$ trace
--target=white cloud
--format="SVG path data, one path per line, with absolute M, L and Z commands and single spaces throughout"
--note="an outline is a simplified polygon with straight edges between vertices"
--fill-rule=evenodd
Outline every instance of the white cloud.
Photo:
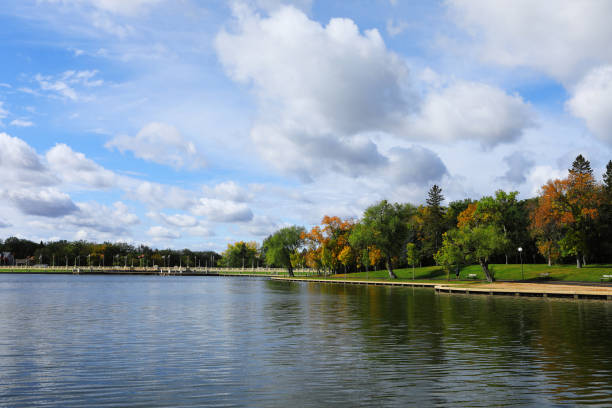
M 475 82 L 456 81 L 442 88 L 431 89 L 430 81 L 424 87 L 430 92 L 423 97 L 417 94 L 414 79 L 410 76 L 406 62 L 387 49 L 378 30 L 367 30 L 362 33 L 353 21 L 348 19 L 333 19 L 325 26 L 308 18 L 303 12 L 291 7 L 279 8 L 264 18 L 244 6 L 235 11 L 235 25 L 232 30 L 220 31 L 214 45 L 227 74 L 234 80 L 251 86 L 257 98 L 259 114 L 251 130 L 251 136 L 261 156 L 272 165 L 287 173 L 309 182 L 330 172 L 356 178 L 383 171 L 391 166 L 392 157 L 382 151 L 380 134 L 421 141 L 448 142 L 462 139 L 475 140 L 488 147 L 517 139 L 525 128 L 533 125 L 533 115 L 529 106 L 517 95 L 508 95 L 499 88 Z M 445 174 L 444 165 L 438 160 L 424 174 Z
M 262 18 L 245 8 L 236 13 L 236 28 L 233 32 L 223 31 L 218 34 L 214 45 L 229 76 L 241 83 L 252 84 L 258 98 L 260 117 L 252 130 L 251 135 L 263 157 L 276 166 L 305 180 L 327 171 L 348 172 L 355 175 L 361 174 L 365 168 L 385 163 L 386 159 L 377 152 L 376 145 L 359 133 L 396 127 L 401 117 L 413 108 L 414 98 L 409 85 L 408 69 L 401 59 L 387 49 L 377 30 L 368 30 L 361 34 L 354 22 L 348 19 L 333 19 L 325 26 L 311 20 L 302 12 L 292 7 L 283 7 L 272 12 L 269 18 Z
M 437 154 L 430 150 L 419 146 L 413 146 L 409 148 L 403 148 L 395 147 L 389 152 L 390 160 L 390 165 L 380 172 L 379 178 L 390 176 L 396 185 L 415 185 L 420 186 L 432 184 L 440 180 L 448 172 L 444 164 Z
M 347 174 L 356 177 L 367 173 L 386 164 L 388 159 L 379 152 L 377 146 L 367 136 L 353 136 L 339 137 L 333 134 L 309 133 L 298 127 L 293 128 L 271 125 L 258 125 L 252 128 L 251 136 L 258 145 L 261 155 L 275 166 L 288 173 L 295 175 L 302 180 L 308 182 L 317 177 L 332 172 Z
M 73 183 L 92 188 L 109 188 L 115 186 L 117 182 L 117 176 L 112 172 L 95 163 L 83 154 L 78 152 L 74 152 L 70 147 L 64 144 L 58 144 L 46 153 L 46 158 L 49 165 L 50 169 L 64 181 L 68 183 Z
M 583 119 L 590 131 L 601 139 L 612 144 L 612 65 L 606 65 L 592 70 L 574 87 L 572 96 L 566 105 L 570 112 L 576 116 Z
M 74 87 L 83 87 L 88 88 L 100 86 L 105 82 L 101 79 L 92 80 L 97 74 L 98 70 L 87 70 L 79 71 L 69 70 L 55 76 L 36 74 L 34 78 L 42 91 L 47 91 L 49 95 L 65 99 L 69 99 L 73 101 L 88 99 L 90 98 L 79 94 Z M 33 90 L 27 90 L 32 94 Z M 26 91 L 25 87 L 23 90 Z
M 247 191 L 243 188 L 233 181 L 228 181 L 217 184 L 212 188 L 204 185 L 203 190 L 204 194 L 210 196 L 224 200 L 228 200 L 236 202 L 246 202 L 252 200 L 252 195 Z
M 478 141 L 484 146 L 490 147 L 500 143 L 509 142 L 515 140 L 522 134 L 523 130 L 534 125 L 534 114 L 529 105 L 525 103 L 519 95 L 509 95 L 500 89 L 486 84 L 462 81 L 458 81 L 439 91 L 432 92 L 427 96 L 419 113 L 415 118 L 413 122 L 408 124 L 411 133 L 429 139 L 444 141 L 448 142 L 461 139 Z
M 13 137 L 5 133 L 0 133 L 0 168 L 2 176 L 2 181 L 4 185 L 37 186 L 48 186 L 53 184 L 57 184 L 58 180 L 52 175 L 48 171 L 34 150 L 29 145 L 19 138 Z
M 110 207 L 94 202 L 89 202 L 77 203 L 78 211 L 65 217 L 62 221 L 83 231 L 89 231 L 89 235 L 100 233 L 115 235 L 114 239 L 119 236 L 125 236 L 129 235 L 129 227 L 139 224 L 140 220 L 138 216 L 130 212 L 129 208 L 123 202 L 117 201 Z
M 179 233 L 173 230 L 171 230 L 161 226 L 152 226 L 147 232 L 147 234 L 156 240 L 169 239 L 176 239 L 180 237 Z
M 3 103 L 4 102 L 0 101 L 0 127 L 2 124 L 2 119 L 4 119 L 8 116 L 9 112 L 5 109 L 3 107 Z
M 0 220 L 0 228 L 8 228 L 12 226 L 12 224 L 1 219 Z
M 272 218 L 268 216 L 255 216 L 246 228 L 249 233 L 256 236 L 266 236 L 271 234 L 275 231 L 283 226 L 279 221 Z
M 245 222 L 249 221 L 253 218 L 253 214 L 250 208 L 246 204 L 210 198 L 200 198 L 195 205 L 191 208 L 191 212 L 196 215 L 208 217 L 206 218 L 210 221 L 217 222 Z
M 184 214 L 177 214 L 167 215 L 163 213 L 158 214 L 162 220 L 167 224 L 171 226 L 184 228 L 197 226 L 199 223 L 195 217 Z
M 32 121 L 21 119 L 15 119 L 10 122 L 11 127 L 12 126 L 23 127 L 29 127 L 34 126 L 34 123 Z
M 503 161 L 508 167 L 508 169 L 504 175 L 498 179 L 502 180 L 506 180 L 515 185 L 522 184 L 527 180 L 527 176 L 530 172 L 532 168 L 536 163 L 535 161 L 520 151 L 516 151 L 511 154 L 504 157 Z
M 528 185 L 531 186 L 530 196 L 537 196 L 540 192 L 541 187 L 545 184 L 550 180 L 561 179 L 567 176 L 567 170 L 561 170 L 552 167 L 548 165 L 538 165 L 533 167 L 526 177 Z
M 410 24 L 405 21 L 401 20 L 388 19 L 386 25 L 386 30 L 387 32 L 390 36 L 394 37 L 401 34 L 407 29 L 410 27 Z
M 176 168 L 199 168 L 204 166 L 205 162 L 201 154 L 196 148 L 193 142 L 186 140 L 176 127 L 164 123 L 156 122 L 151 122 L 143 127 L 136 136 L 118 135 L 106 143 L 104 146 L 110 149 L 115 148 L 122 152 L 131 151 L 135 157 L 160 164 L 167 165 Z
M 27 215 L 50 217 L 54 218 L 63 216 L 79 210 L 75 204 L 67 194 L 61 192 L 54 188 L 43 188 L 41 189 L 31 189 L 5 190 L 1 194 L 23 213 Z
M 271 13 L 269 18 L 262 18 L 255 14 L 245 12 L 237 17 L 237 27 L 234 32 L 222 31 L 217 36 L 215 46 L 226 71 L 234 80 L 245 83 L 252 83 L 260 99 L 260 108 L 275 116 L 279 113 L 287 120 L 298 123 L 301 127 L 329 132 L 353 133 L 388 127 L 413 104 L 408 85 L 408 68 L 398 56 L 387 50 L 378 30 L 367 30 L 362 35 L 352 20 L 339 18 L 333 19 L 325 26 L 311 20 L 302 12 L 292 7 L 284 7 Z
M 607 62 L 612 62 L 612 49 L 609 45 L 609 40 L 612 36 L 612 26 L 609 21 L 612 16 L 612 1 L 538 0 L 515 0 L 503 2 L 484 0 L 447 0 L 451 16 L 477 40 L 477 55 L 488 61 L 512 67 L 517 66 L 532 67 L 563 81 L 571 81 L 579 77 L 592 66 Z

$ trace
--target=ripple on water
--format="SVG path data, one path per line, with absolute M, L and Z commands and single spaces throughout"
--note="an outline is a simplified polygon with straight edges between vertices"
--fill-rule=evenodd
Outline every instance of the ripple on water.
M 585 302 L 467 296 L 436 296 L 433 290 L 274 282 L 261 279 L 174 277 L 0 275 L 0 406 L 290 406 L 419 405 L 464 406 L 543 405 L 612 405 L 612 309 L 607 302 Z

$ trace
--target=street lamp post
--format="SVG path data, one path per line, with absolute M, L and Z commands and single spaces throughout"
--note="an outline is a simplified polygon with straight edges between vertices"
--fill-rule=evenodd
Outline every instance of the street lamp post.
M 518 247 L 518 251 L 520 256 L 521 266 L 522 280 L 524 280 L 524 271 L 522 257 L 522 253 L 523 249 L 522 247 Z

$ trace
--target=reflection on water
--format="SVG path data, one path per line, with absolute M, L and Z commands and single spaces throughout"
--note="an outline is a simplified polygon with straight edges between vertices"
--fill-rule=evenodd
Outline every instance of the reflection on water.
M 0 275 L 0 406 L 236 406 L 409 405 L 480 406 L 503 405 L 612 404 L 612 303 L 597 301 L 575 301 L 435 294 L 433 290 L 279 282 L 248 278 L 181 277 Z

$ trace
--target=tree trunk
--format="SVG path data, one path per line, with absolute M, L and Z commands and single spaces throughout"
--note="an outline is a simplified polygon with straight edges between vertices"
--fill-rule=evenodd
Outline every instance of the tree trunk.
M 586 257 L 584 254 L 582 257 L 582 262 L 583 266 L 586 266 L 587 265 L 586 261 Z
M 508 256 L 509 255 L 505 254 L 505 262 L 507 266 L 508 264 Z
M 577 268 L 581 268 L 582 267 L 581 262 L 579 255 L 576 256 Z
M 479 262 L 484 274 L 486 278 L 489 283 L 493 282 L 493 277 L 490 272 L 488 268 L 488 262 L 485 260 L 480 260 Z
M 553 265 L 552 264 L 551 258 L 552 257 L 548 256 L 548 265 L 549 267 Z
M 290 277 L 294 277 L 293 268 L 291 264 L 289 264 L 288 267 L 288 274 Z
M 391 260 L 388 256 L 386 259 L 386 265 L 389 275 L 390 279 L 397 279 L 397 277 L 393 271 Z

